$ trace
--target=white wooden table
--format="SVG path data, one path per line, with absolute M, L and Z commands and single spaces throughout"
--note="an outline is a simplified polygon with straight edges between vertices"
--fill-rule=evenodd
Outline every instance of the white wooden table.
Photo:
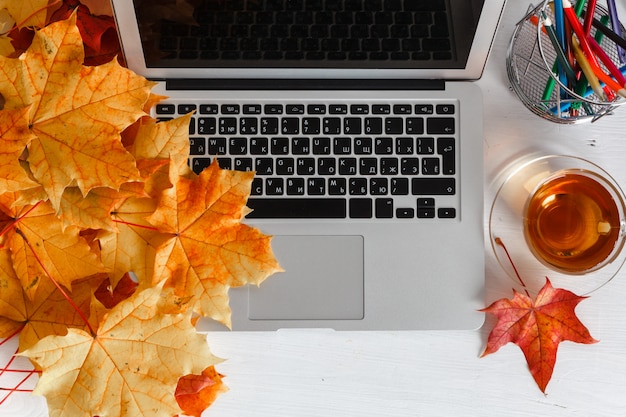
M 597 416 L 601 417 L 626 415 L 626 270 L 579 305 L 576 312 L 600 344 L 582 345 L 566 342 L 561 344 L 553 377 L 544 396 L 531 378 L 521 351 L 514 345 L 508 345 L 493 355 L 480 359 L 492 321 L 479 331 L 377 332 L 338 332 L 323 330 L 288 330 L 268 333 L 222 332 L 208 334 L 208 341 L 215 354 L 228 359 L 217 369 L 228 376 L 225 380 L 230 389 L 204 415 L 208 417 L 285 417 L 356 416 L 360 417 L 471 416 Z M 527 110 L 510 89 L 505 67 L 506 50 L 515 23 L 524 16 L 528 3 L 522 0 L 509 0 L 486 72 L 479 82 L 484 94 L 486 183 L 485 204 L 487 214 L 494 192 L 493 179 L 506 161 L 517 155 L 530 152 L 557 153 L 582 156 L 600 165 L 626 188 L 626 107 L 594 124 L 567 126 L 544 121 Z M 0 408 L 0 416 L 46 416 L 45 401 L 18 393 Z M 511 288 L 486 244 L 487 266 L 487 304 L 496 299 L 511 296 Z M 616 0 L 622 16 L 626 16 L 626 0 Z

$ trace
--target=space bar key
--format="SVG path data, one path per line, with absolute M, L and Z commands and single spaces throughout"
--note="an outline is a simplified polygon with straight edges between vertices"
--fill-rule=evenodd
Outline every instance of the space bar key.
M 347 204 L 346 199 L 338 198 L 249 198 L 247 206 L 254 210 L 246 217 L 253 219 L 308 218 L 346 218 L 347 214 L 346 208 Z

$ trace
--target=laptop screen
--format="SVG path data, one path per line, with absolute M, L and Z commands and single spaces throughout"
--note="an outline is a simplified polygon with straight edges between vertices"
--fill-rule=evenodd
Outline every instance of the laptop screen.
M 146 68 L 171 68 L 190 69 L 213 68 L 267 68 L 288 69 L 292 68 L 367 69 L 462 69 L 466 67 L 485 0 L 220 0 L 133 0 Z

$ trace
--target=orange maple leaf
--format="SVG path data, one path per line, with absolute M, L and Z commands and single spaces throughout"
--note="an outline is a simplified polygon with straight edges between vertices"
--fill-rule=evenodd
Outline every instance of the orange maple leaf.
M 271 274 L 282 270 L 275 259 L 270 246 L 271 237 L 264 235 L 256 229 L 240 222 L 249 209 L 245 207 L 254 173 L 223 170 L 214 162 L 195 179 L 179 178 L 175 186 L 165 191 L 154 214 L 149 218 L 150 222 L 168 235 L 159 242 L 156 257 L 154 283 L 168 278 L 166 286 L 173 287 L 180 298 L 195 297 L 194 310 L 201 315 L 213 318 L 230 327 L 230 309 L 228 305 L 228 288 L 250 284 L 259 284 Z
M 226 392 L 227 388 L 222 381 L 223 376 L 217 372 L 213 366 L 204 370 L 201 375 L 188 375 L 181 377 L 178 383 L 175 394 L 178 403 L 183 410 L 186 416 L 201 417 L 202 412 L 212 404 L 220 393 Z
M 31 359 L 43 372 L 33 393 L 46 396 L 51 417 L 65 415 L 90 417 L 95 415 L 110 416 L 136 416 L 170 417 L 181 412 L 174 395 L 178 380 L 183 375 L 199 373 L 207 367 L 221 361 L 209 352 L 205 337 L 197 334 L 190 320 L 190 315 L 177 315 L 161 314 L 158 309 L 162 288 L 158 286 L 138 293 L 116 305 L 111 311 L 105 314 L 100 326 L 94 335 L 78 329 L 70 329 L 66 336 L 48 336 L 21 354 Z
M 510 342 L 517 344 L 523 352 L 533 377 L 540 389 L 544 393 L 553 373 L 559 343 L 566 340 L 585 344 L 589 344 L 597 342 L 578 318 L 575 313 L 575 307 L 587 297 L 579 296 L 567 290 L 553 288 L 548 278 L 544 286 L 537 295 L 534 301 L 529 297 L 516 291 L 512 300 L 502 299 L 493 303 L 482 311 L 495 315 L 499 319 L 489 336 L 486 348 L 482 356 L 496 352 L 502 346 Z
M 5 110 L 32 106 L 29 121 L 34 136 L 28 146 L 28 160 L 34 178 L 44 187 L 55 209 L 59 208 L 61 197 L 66 187 L 75 184 L 85 196 L 89 190 L 98 187 L 107 187 L 117 190 L 123 183 L 140 179 L 134 157 L 122 146 L 120 132 L 144 114 L 142 107 L 149 97 L 152 83 L 122 67 L 115 61 L 96 67 L 82 66 L 84 56 L 82 39 L 76 25 L 76 15 L 72 14 L 70 19 L 52 24 L 37 32 L 32 44 L 22 57 L 15 59 L 0 57 L 0 94 L 5 98 Z

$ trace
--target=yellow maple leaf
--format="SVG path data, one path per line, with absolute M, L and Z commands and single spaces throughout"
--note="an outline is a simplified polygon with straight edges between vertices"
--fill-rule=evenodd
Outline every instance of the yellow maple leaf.
M 194 310 L 201 315 L 210 317 L 230 326 L 230 309 L 228 305 L 228 288 L 251 284 L 259 284 L 270 275 L 281 270 L 270 247 L 270 238 L 256 229 L 240 222 L 249 209 L 245 206 L 254 173 L 223 170 L 214 162 L 198 176 L 192 179 L 180 178 L 174 187 L 165 191 L 149 221 L 163 231 L 170 233 L 158 245 L 155 266 L 155 282 L 168 278 L 167 286 L 173 287 L 179 297 L 195 297 Z
M 44 26 L 46 22 L 48 11 L 47 7 L 50 0 L 22 0 L 18 1 L 14 0 L 0 0 L 0 10 L 6 9 L 20 27 L 29 27 L 33 26 L 39 28 Z
M 78 329 L 70 329 L 66 336 L 48 336 L 21 354 L 31 359 L 43 371 L 33 394 L 46 396 L 51 417 L 64 415 L 76 417 L 109 416 L 133 416 L 170 417 L 181 412 L 174 395 L 178 380 L 183 375 L 201 373 L 203 369 L 221 361 L 210 353 L 205 337 L 197 334 L 190 320 L 190 315 L 172 315 L 162 314 L 157 310 L 162 288 L 159 286 L 143 291 L 120 303 L 106 314 L 95 336 Z
M 30 299 L 33 299 L 40 283 L 43 278 L 48 277 L 67 288 L 71 288 L 71 282 L 106 270 L 84 239 L 79 235 L 80 229 L 75 226 L 65 227 L 55 214 L 54 210 L 48 202 L 41 202 L 33 206 L 13 207 L 14 196 L 11 192 L 0 195 L 0 226 L 2 226 L 2 242 L 6 248 L 10 250 L 13 267 Z
M 22 108 L 13 110 L 0 110 L 0 194 L 36 187 L 38 184 L 29 177 L 27 172 L 22 167 L 20 163 L 20 158 L 26 147 L 35 136 L 29 130 L 29 119 L 28 121 L 29 108 Z
M 27 349 L 44 337 L 50 335 L 61 335 L 66 334 L 68 328 L 85 328 L 85 323 L 78 313 L 54 284 L 48 279 L 43 279 L 35 296 L 32 301 L 27 297 L 22 288 L 20 281 L 11 267 L 10 254 L 8 250 L 0 250 L 0 315 L 8 320 L 0 324 L 0 337 L 7 337 L 21 329 L 19 344 L 20 351 Z M 72 297 L 74 304 L 83 310 L 88 311 L 93 288 L 102 282 L 106 275 L 95 275 L 78 282 L 73 286 Z
M 148 243 L 161 234 L 146 220 L 156 209 L 156 204 L 153 199 L 145 198 L 130 198 L 114 208 L 112 217 L 117 223 L 117 232 L 102 230 L 98 232 L 98 239 L 100 243 L 102 263 L 110 270 L 111 285 L 115 287 L 126 272 L 134 272 L 142 286 L 149 286 L 152 282 L 151 278 L 154 270 L 155 249 Z
M 63 192 L 68 186 L 75 184 L 85 196 L 89 190 L 98 187 L 107 187 L 117 190 L 124 182 L 141 180 L 133 156 L 122 146 L 120 132 L 145 114 L 142 107 L 150 95 L 150 89 L 154 84 L 122 67 L 114 60 L 107 64 L 93 67 L 83 66 L 84 53 L 82 40 L 76 24 L 76 16 L 74 13 L 70 19 L 52 24 L 36 32 L 32 45 L 21 57 L 15 59 L 0 57 L 0 94 L 5 98 L 5 110 L 31 106 L 30 119 L 31 132 L 37 137 L 30 141 L 28 148 L 28 160 L 33 176 L 44 187 L 53 206 L 58 210 Z

